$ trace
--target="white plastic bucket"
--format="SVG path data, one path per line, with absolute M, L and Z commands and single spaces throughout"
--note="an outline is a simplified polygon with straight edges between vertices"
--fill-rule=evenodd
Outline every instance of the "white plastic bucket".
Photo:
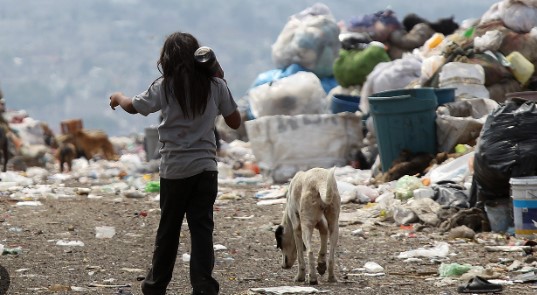
M 510 178 L 511 192 L 511 196 L 513 200 L 513 213 L 515 229 L 515 235 L 518 237 L 537 237 L 537 176 L 530 176 L 526 177 Z

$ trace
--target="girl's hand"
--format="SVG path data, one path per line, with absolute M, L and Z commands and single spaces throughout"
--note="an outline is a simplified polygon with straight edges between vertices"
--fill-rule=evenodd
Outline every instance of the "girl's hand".
M 138 113 L 136 109 L 134 107 L 132 103 L 132 99 L 129 97 L 120 92 L 114 92 L 110 97 L 110 106 L 114 111 L 117 106 L 121 106 L 125 111 L 131 114 L 136 114 Z
M 109 99 L 110 99 L 110 105 L 113 110 L 115 110 L 116 107 L 120 105 L 119 101 L 121 97 L 124 94 L 117 92 L 112 94 Z

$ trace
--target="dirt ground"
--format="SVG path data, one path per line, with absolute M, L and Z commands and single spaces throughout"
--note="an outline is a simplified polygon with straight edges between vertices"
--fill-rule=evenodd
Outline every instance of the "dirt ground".
M 6 294 L 140 294 L 140 281 L 149 267 L 155 233 L 159 219 L 158 202 L 152 200 L 158 193 L 151 193 L 142 198 L 126 198 L 120 195 L 108 194 L 99 199 L 73 193 L 70 197 L 40 199 L 42 206 L 16 206 L 16 202 L 5 195 L 0 195 L 0 243 L 7 248 L 21 247 L 21 253 L 0 255 L 0 265 L 8 272 L 10 284 Z M 432 245 L 436 241 L 450 242 L 449 262 L 465 263 L 483 266 L 500 261 L 524 260 L 533 257 L 516 252 L 486 252 L 482 244 L 472 241 L 449 241 L 430 228 L 417 232 L 388 223 L 379 222 L 371 226 L 356 224 L 341 224 L 336 273 L 339 283 L 326 283 L 326 275 L 320 278 L 319 285 L 313 287 L 328 294 L 457 294 L 457 287 L 464 281 L 454 281 L 448 284 L 438 274 L 440 261 L 427 260 L 407 262 L 396 257 L 401 252 Z M 221 286 L 221 294 L 253 294 L 251 288 L 287 286 L 308 286 L 292 281 L 298 266 L 285 270 L 280 268 L 280 252 L 276 249 L 273 230 L 281 219 L 284 204 L 259 206 L 254 194 L 268 186 L 251 185 L 221 185 L 219 189 L 229 197 L 219 201 L 215 207 L 215 244 L 226 247 L 216 251 L 216 264 L 214 274 Z M 189 252 L 189 234 L 185 223 L 173 279 L 166 294 L 190 294 L 187 263 L 183 261 L 183 254 Z M 537 285 L 529 283 L 505 286 L 503 294 L 537 294 Z M 369 276 L 360 271 L 369 260 L 384 267 L 384 276 Z M 110 239 L 97 239 L 95 226 L 114 226 L 117 233 Z M 362 204 L 343 204 L 342 212 L 354 212 Z M 62 241 L 82 241 L 84 246 L 61 246 L 56 243 Z M 66 185 L 73 187 L 90 187 L 74 182 Z M 2 283 L 6 288 L 6 274 L 0 272 Z M 364 235 L 352 234 L 359 229 L 363 229 Z

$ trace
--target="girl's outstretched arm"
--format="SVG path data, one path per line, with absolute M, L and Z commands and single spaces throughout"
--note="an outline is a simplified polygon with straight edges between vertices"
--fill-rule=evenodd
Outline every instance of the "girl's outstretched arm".
M 132 99 L 129 97 L 120 92 L 115 92 L 117 93 L 113 93 L 110 97 L 110 105 L 113 110 L 118 106 L 120 106 L 127 112 L 131 114 L 137 114 L 138 112 L 134 107 L 132 103 Z

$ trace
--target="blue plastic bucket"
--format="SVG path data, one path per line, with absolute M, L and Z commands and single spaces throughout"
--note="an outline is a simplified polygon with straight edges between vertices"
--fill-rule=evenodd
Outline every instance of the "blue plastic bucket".
M 537 176 L 530 176 L 526 177 L 518 177 L 510 179 L 511 191 L 511 196 L 513 200 L 513 212 L 515 231 L 515 236 L 525 238 L 537 237 Z
M 349 112 L 353 113 L 359 110 L 359 106 L 360 98 L 359 96 L 345 95 L 339 94 L 333 96 L 331 102 L 331 112 L 334 113 Z
M 370 109 L 370 113 L 373 118 L 374 125 L 379 151 L 382 168 L 384 172 L 388 171 L 391 167 L 394 160 L 398 157 L 402 150 L 408 150 L 414 153 L 423 152 L 435 155 L 437 150 L 436 133 L 436 125 L 435 121 L 436 117 L 437 100 L 434 88 L 417 88 L 415 89 L 405 89 L 385 91 L 373 94 L 369 97 Z

